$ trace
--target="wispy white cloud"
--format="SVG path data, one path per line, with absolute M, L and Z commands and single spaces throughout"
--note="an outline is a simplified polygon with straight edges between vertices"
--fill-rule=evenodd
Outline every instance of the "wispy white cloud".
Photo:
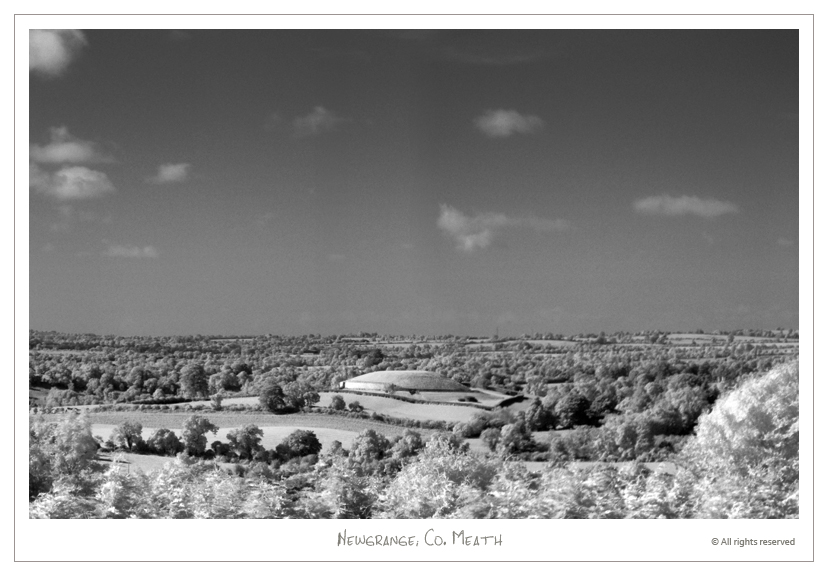
M 65 163 L 80 164 L 112 162 L 112 157 L 100 151 L 99 146 L 93 142 L 81 140 L 71 135 L 66 127 L 51 127 L 50 132 L 50 141 L 47 145 L 30 144 L 30 161 L 47 164 L 61 164 Z
M 106 174 L 80 166 L 65 167 L 54 173 L 50 173 L 39 168 L 36 164 L 30 163 L 30 188 L 36 192 L 60 200 L 68 201 L 88 199 L 102 197 L 115 191 L 115 187 Z
M 102 254 L 109 257 L 126 258 L 157 258 L 159 255 L 158 251 L 151 245 L 141 247 L 130 245 L 125 245 L 113 244 L 108 246 Z
M 470 252 L 476 249 L 488 247 L 499 230 L 508 227 L 524 227 L 540 232 L 546 232 L 566 229 L 570 227 L 569 223 L 562 219 L 547 219 L 536 217 L 528 217 L 520 218 L 508 216 L 502 213 L 483 213 L 473 216 L 469 216 L 450 206 L 441 203 L 440 210 L 440 215 L 437 223 L 438 227 L 455 240 L 457 248 L 462 251 Z
M 163 184 L 184 182 L 188 179 L 191 166 L 189 163 L 180 163 L 176 164 L 164 164 L 159 166 L 157 174 L 147 179 L 147 181 L 157 184 Z
M 301 137 L 317 135 L 321 133 L 333 130 L 339 125 L 349 120 L 339 117 L 331 111 L 321 106 L 316 106 L 312 112 L 305 116 L 297 117 L 293 122 L 295 134 Z
M 728 214 L 734 214 L 739 212 L 739 208 L 734 203 L 713 199 L 703 199 L 696 196 L 683 195 L 679 197 L 674 197 L 666 195 L 652 196 L 637 200 L 634 204 L 635 211 L 643 214 L 665 216 L 698 216 L 704 218 L 713 218 Z
M 69 65 L 79 54 L 81 50 L 87 43 L 85 37 L 80 30 L 30 30 L 30 41 L 29 66 L 30 70 L 43 76 L 52 77 L 60 76 L 65 72 Z
M 544 124 L 543 120 L 537 116 L 529 115 L 523 115 L 513 110 L 489 110 L 482 115 L 475 119 L 474 123 L 480 131 L 492 138 L 501 138 L 508 137 L 514 134 L 529 134 L 537 132 L 543 128 Z

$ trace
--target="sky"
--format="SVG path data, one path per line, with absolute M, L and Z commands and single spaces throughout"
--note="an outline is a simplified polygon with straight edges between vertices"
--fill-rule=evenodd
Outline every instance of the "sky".
M 798 31 L 775 30 L 430 30 L 47 30 L 30 32 L 29 237 L 30 329 L 119 335 L 356 333 L 472 335 L 798 327 Z

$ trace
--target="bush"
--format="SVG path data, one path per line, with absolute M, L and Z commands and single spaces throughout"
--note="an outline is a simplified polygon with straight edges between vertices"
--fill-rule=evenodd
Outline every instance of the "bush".
M 202 416 L 198 415 L 193 415 L 184 422 L 183 427 L 182 437 L 184 448 L 189 455 L 202 455 L 205 450 L 207 441 L 205 434 L 208 432 L 217 433 L 218 427 Z
M 570 432 L 565 434 L 558 434 L 551 439 L 549 450 L 552 459 L 558 461 L 581 461 L 600 460 L 600 455 L 595 447 L 598 446 L 599 430 L 585 426 L 579 426 Z
M 798 363 L 794 362 L 773 369 L 765 375 L 747 380 L 738 388 L 717 401 L 710 412 L 700 418 L 695 437 L 688 442 L 680 456 L 685 469 L 686 481 L 691 485 L 696 516 L 707 518 L 797 518 L 799 510 L 799 380 Z
M 564 428 L 571 428 L 580 425 L 588 424 L 590 420 L 589 413 L 591 405 L 590 401 L 582 394 L 577 390 L 573 389 L 559 400 L 555 405 L 554 412 L 559 425 Z
M 131 451 L 142 443 L 142 426 L 139 422 L 130 420 L 123 423 L 115 427 L 112 431 L 110 438 L 117 447 L 124 448 Z
M 318 454 L 321 450 L 322 446 L 314 432 L 309 430 L 295 430 L 280 443 L 281 449 L 277 447 L 278 453 L 288 455 L 288 458 L 301 457 Z
M 403 435 L 394 439 L 392 449 L 392 453 L 394 457 L 400 459 L 412 457 L 419 453 L 426 444 L 418 432 L 406 429 Z
M 346 409 L 346 403 L 341 395 L 333 395 L 331 398 L 330 406 L 329 404 L 330 409 L 337 411 L 342 411 Z
M 272 382 L 265 385 L 259 397 L 260 406 L 264 409 L 274 413 L 279 413 L 287 411 L 288 407 L 288 403 L 282 388 L 274 382 Z
M 226 436 L 229 441 L 230 448 L 241 458 L 247 459 L 251 459 L 261 447 L 261 439 L 264 433 L 259 427 L 254 424 L 248 424 L 240 428 L 228 432 Z
M 527 428 L 531 431 L 546 431 L 554 428 L 555 422 L 554 414 L 545 407 L 543 405 L 540 400 L 536 398 L 526 411 L 525 417 Z
M 319 402 L 320 398 L 319 394 L 308 384 L 304 382 L 297 381 L 284 386 L 283 390 L 287 404 L 296 410 L 300 410 L 306 407 L 310 407 Z
M 183 445 L 175 433 L 165 428 L 161 428 L 156 430 L 150 437 L 147 442 L 149 449 L 158 454 L 163 455 L 168 455 L 172 456 L 177 454 L 183 450 Z
M 495 428 L 499 429 L 515 420 L 515 415 L 508 411 L 500 409 L 492 412 L 486 412 L 475 414 L 469 422 L 460 424 L 455 426 L 454 432 L 465 438 L 474 438 L 479 437 L 484 430 L 490 428 Z
M 480 438 L 485 446 L 492 452 L 495 452 L 497 449 L 497 445 L 500 439 L 501 431 L 497 428 L 487 428 L 480 434 Z

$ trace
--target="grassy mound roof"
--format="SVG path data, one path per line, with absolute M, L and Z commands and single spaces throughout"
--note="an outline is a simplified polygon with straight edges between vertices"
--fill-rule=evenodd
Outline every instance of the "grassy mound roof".
M 368 373 L 348 380 L 345 382 L 356 384 L 362 383 L 379 384 L 393 384 L 399 388 L 419 390 L 460 391 L 467 391 L 468 389 L 453 380 L 429 371 L 413 371 L 389 370 Z

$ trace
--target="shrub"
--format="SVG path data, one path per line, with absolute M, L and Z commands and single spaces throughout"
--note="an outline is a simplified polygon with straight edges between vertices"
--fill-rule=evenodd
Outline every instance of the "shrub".
M 395 458 L 402 459 L 414 456 L 420 452 L 425 445 L 420 434 L 412 430 L 406 429 L 401 437 L 396 438 L 393 444 L 392 453 Z
M 412 463 L 404 467 L 390 483 L 383 502 L 384 517 L 399 518 L 445 518 L 455 514 L 461 507 L 479 500 L 486 492 L 497 473 L 497 461 L 483 457 L 462 448 L 458 437 L 448 434 L 437 434 L 428 441 L 425 448 Z
M 497 448 L 498 441 L 500 440 L 501 431 L 497 428 L 488 428 L 483 431 L 480 436 L 483 443 L 490 451 L 495 452 Z
M 349 454 L 350 461 L 359 465 L 368 466 L 384 457 L 386 452 L 391 446 L 390 441 L 381 434 L 372 429 L 366 429 L 357 436 L 353 441 Z
M 190 455 L 202 455 L 205 450 L 207 441 L 205 435 L 208 431 L 216 434 L 218 430 L 217 426 L 209 422 L 205 417 L 198 415 L 193 415 L 186 420 L 183 424 L 182 438 L 185 451 Z
M 274 413 L 278 413 L 286 411 L 288 403 L 282 388 L 274 382 L 270 382 L 264 386 L 259 397 L 260 406 L 264 409 Z
M 130 451 L 142 442 L 142 426 L 138 421 L 131 420 L 122 423 L 114 428 L 111 433 L 110 438 L 117 447 L 124 448 Z
M 534 431 L 545 431 L 554 428 L 555 422 L 554 414 L 545 407 L 543 405 L 540 400 L 536 398 L 526 411 L 525 420 L 528 429 Z
M 248 424 L 240 428 L 228 432 L 226 436 L 229 441 L 230 448 L 235 451 L 240 458 L 251 459 L 261 447 L 261 439 L 264 433 L 259 427 L 254 424 Z
M 511 412 L 501 409 L 491 412 L 486 412 L 475 414 L 469 422 L 455 425 L 454 432 L 466 438 L 472 438 L 479 437 L 484 430 L 490 428 L 501 428 L 505 425 L 514 421 L 515 417 Z M 428 427 L 433 427 L 432 421 L 428 421 L 432 426 Z M 443 427 L 442 422 L 439 427 Z
M 559 425 L 564 428 L 569 428 L 580 425 L 587 424 L 589 420 L 590 401 L 579 391 L 573 389 L 559 400 L 555 405 L 554 412 Z
M 183 450 L 183 445 L 174 432 L 165 428 L 159 428 L 150 437 L 147 442 L 149 449 L 158 454 L 163 455 L 168 455 L 172 456 L 177 454 Z
M 329 404 L 330 409 L 337 411 L 342 411 L 346 409 L 346 403 L 341 395 L 333 395 L 331 398 L 330 406 Z
M 295 430 L 284 439 L 281 444 L 284 448 L 284 453 L 288 454 L 290 458 L 301 457 L 318 454 L 322 447 L 317 437 L 313 431 L 307 430 Z
M 496 443 L 498 451 L 505 456 L 512 454 L 536 450 L 536 446 L 532 438 L 523 421 L 519 421 L 512 424 L 507 424 L 500 429 L 498 441 Z
M 708 518 L 797 518 L 799 510 L 799 378 L 798 363 L 794 362 L 775 368 L 763 376 L 752 378 L 716 402 L 710 413 L 700 418 L 695 437 L 688 442 L 680 456 L 685 468 L 686 479 L 691 485 L 697 516 Z
M 296 410 L 311 406 L 319 402 L 320 398 L 319 394 L 308 384 L 300 381 L 296 381 L 285 385 L 283 389 L 284 394 L 287 404 Z

